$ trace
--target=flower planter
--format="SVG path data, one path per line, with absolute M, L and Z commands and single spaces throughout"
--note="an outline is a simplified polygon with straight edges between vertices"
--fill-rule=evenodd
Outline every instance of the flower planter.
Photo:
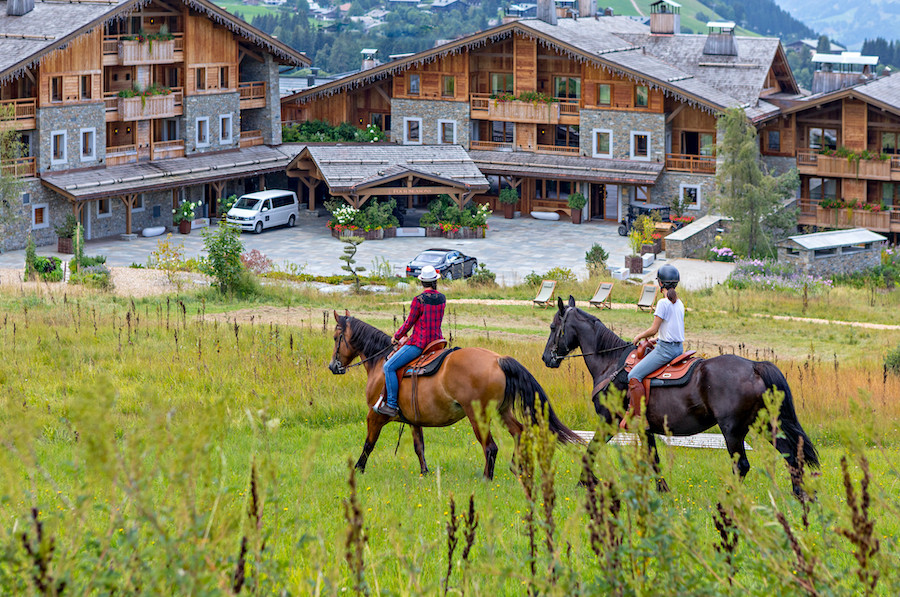
M 192 227 L 192 220 L 182 220 L 178 225 L 180 234 L 190 234 Z
M 646 244 L 643 244 L 641 250 L 641 254 L 652 253 L 655 255 L 657 253 L 654 249 L 654 244 L 650 243 Z
M 426 237 L 443 237 L 444 235 L 443 231 L 438 227 L 426 227 Z
M 387 229 L 377 229 L 366 231 L 359 229 L 348 229 L 340 230 L 333 228 L 331 230 L 332 237 L 339 239 L 343 237 L 356 236 L 368 241 L 373 240 L 381 240 L 387 238 L 394 238 L 396 235 L 396 228 L 391 227 Z
M 174 117 L 179 115 L 175 105 L 175 94 L 170 93 L 163 95 L 154 95 L 130 97 L 117 97 L 117 113 L 120 120 L 128 121 L 152 118 Z
M 454 231 L 449 230 L 442 233 L 443 238 L 459 240 L 468 239 L 485 238 L 485 228 L 481 227 L 474 228 L 468 227 L 462 227 Z
M 504 202 L 503 207 L 504 219 L 514 219 L 515 204 L 505 203 Z
M 582 220 L 582 213 L 581 209 L 571 209 L 571 219 L 573 224 L 581 224 Z
M 57 250 L 58 253 L 67 254 L 74 254 L 73 243 L 73 239 L 69 237 L 58 237 Z
M 639 274 L 643 273 L 643 261 L 641 256 L 637 255 L 625 256 L 625 267 L 628 268 L 631 274 Z
M 174 40 L 147 40 L 143 41 L 133 40 L 121 40 L 118 46 L 118 53 L 119 63 L 124 66 L 143 64 L 167 63 L 175 61 L 175 49 Z

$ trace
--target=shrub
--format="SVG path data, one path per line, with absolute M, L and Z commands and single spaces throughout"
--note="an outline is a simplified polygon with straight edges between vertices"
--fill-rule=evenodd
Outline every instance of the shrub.
M 832 280 L 818 276 L 799 273 L 793 266 L 771 260 L 750 259 L 738 261 L 735 268 L 726 279 L 726 285 L 731 288 L 736 289 L 781 290 L 798 292 L 806 289 L 813 293 L 823 291 L 832 286 Z
M 484 263 L 480 263 L 473 272 L 471 277 L 469 279 L 469 283 L 474 285 L 495 286 L 496 284 L 496 275 L 487 268 Z
M 463 227 L 477 228 L 482 227 L 487 227 L 487 219 L 492 213 L 487 205 L 471 202 L 461 209 L 456 204 L 448 195 L 441 195 L 429 204 L 429 211 L 420 218 L 420 224 L 427 227 L 432 226 L 440 227 L 445 230 L 453 230 Z
M 80 267 L 70 275 L 69 284 L 75 284 L 106 291 L 113 288 L 110 269 L 104 264 L 98 264 L 84 267 Z
M 896 375 L 900 375 L 900 344 L 896 348 L 888 352 L 884 360 L 884 365 L 887 370 L 888 371 Z
M 548 279 L 557 281 L 559 283 L 567 283 L 576 282 L 577 278 L 571 269 L 560 267 L 555 267 L 546 272 L 545 274 L 541 275 L 533 271 L 524 277 L 524 283 L 531 286 L 539 286 L 543 280 Z
M 78 222 L 73 214 L 68 214 L 63 222 L 63 223 L 54 228 L 56 235 L 60 238 L 73 238 Z
M 37 256 L 34 260 L 34 271 L 44 282 L 58 282 L 62 280 L 64 275 L 60 259 L 52 256 L 48 257 Z
M 578 192 L 574 192 L 569 194 L 567 201 L 567 204 L 569 208 L 578 210 L 583 208 L 586 204 L 586 198 L 582 193 Z
M 241 279 L 242 273 L 246 270 L 240 258 L 244 248 L 240 238 L 240 228 L 226 223 L 221 223 L 218 227 L 211 231 L 204 230 L 203 235 L 205 248 L 208 254 L 209 266 L 209 274 L 215 277 L 218 290 L 223 293 L 236 292 L 243 283 Z
M 499 191 L 499 199 L 500 203 L 505 204 L 516 204 L 519 200 L 519 194 L 517 190 L 512 188 L 505 188 Z
M 727 262 L 734 262 L 736 257 L 734 252 L 731 248 L 725 247 L 715 247 L 710 249 L 711 255 L 712 260 L 716 261 Z
M 36 252 L 36 247 L 35 242 L 31 234 L 29 233 L 26 248 L 24 277 L 24 281 L 28 281 L 34 278 L 36 272 L 35 268 Z
M 599 243 L 594 243 L 590 249 L 585 253 L 585 260 L 587 268 L 593 273 L 595 273 L 606 268 L 606 263 L 609 257 L 608 253 Z
M 236 194 L 233 194 L 227 197 L 220 197 L 218 200 L 218 211 L 220 215 L 224 217 L 233 206 L 236 202 L 238 198 Z
M 249 252 L 241 255 L 240 259 L 243 265 L 252 273 L 256 275 L 263 275 L 272 270 L 273 265 L 273 261 L 270 259 L 263 253 L 256 249 L 254 249 Z

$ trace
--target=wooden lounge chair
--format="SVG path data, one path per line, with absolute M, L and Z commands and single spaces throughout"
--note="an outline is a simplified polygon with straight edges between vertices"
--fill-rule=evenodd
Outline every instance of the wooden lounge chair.
M 643 285 L 641 294 L 637 304 L 640 310 L 653 310 L 658 287 L 654 284 L 650 284 L 648 285 Z
M 611 309 L 611 301 L 610 297 L 613 286 L 613 282 L 603 282 L 598 287 L 593 297 L 589 300 L 589 304 L 594 307 Z
M 543 280 L 538 294 L 533 300 L 533 306 L 538 305 L 543 307 L 547 307 L 551 305 L 555 288 L 557 282 L 554 280 Z

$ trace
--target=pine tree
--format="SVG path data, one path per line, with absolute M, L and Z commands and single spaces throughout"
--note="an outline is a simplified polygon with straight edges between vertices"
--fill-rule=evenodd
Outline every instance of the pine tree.
M 354 291 L 359 293 L 360 287 L 360 282 L 359 273 L 366 270 L 364 266 L 354 267 L 356 261 L 354 258 L 359 246 L 365 239 L 355 236 L 341 237 L 341 239 L 346 245 L 343 250 L 345 254 L 338 258 L 346 263 L 340 267 L 351 274 L 354 278 Z
M 720 161 L 716 182 L 719 192 L 713 201 L 720 212 L 734 220 L 735 245 L 746 250 L 748 256 L 766 255 L 775 256 L 773 238 L 776 233 L 796 226 L 796 211 L 784 209 L 784 201 L 792 196 L 799 185 L 799 177 L 795 169 L 777 177 L 766 174 L 761 164 L 756 130 L 740 108 L 731 108 L 719 120 L 719 126 L 722 136 L 718 149 Z

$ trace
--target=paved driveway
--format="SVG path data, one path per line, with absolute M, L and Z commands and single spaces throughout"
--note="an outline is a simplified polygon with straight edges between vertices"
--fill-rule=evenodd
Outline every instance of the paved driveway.
M 507 285 L 519 283 L 531 271 L 543 273 L 554 267 L 567 267 L 582 278 L 586 276 L 585 253 L 596 241 L 610 253 L 610 265 L 619 266 L 629 251 L 626 238 L 618 236 L 616 225 L 596 222 L 574 225 L 567 221 L 549 222 L 526 217 L 509 220 L 496 216 L 490 218 L 487 239 L 451 240 L 432 238 L 402 238 L 363 242 L 356 257 L 357 264 L 372 269 L 376 260 L 386 260 L 396 273 L 400 273 L 410 259 L 422 250 L 433 247 L 452 248 L 475 257 L 497 275 L 497 282 Z M 280 266 L 288 262 L 303 266 L 306 273 L 324 275 L 341 273 L 343 243 L 331 237 L 324 218 L 301 218 L 294 229 L 283 228 L 268 230 L 259 235 L 244 232 L 242 237 L 246 250 L 258 249 Z M 133 263 L 146 264 L 150 253 L 155 250 L 161 237 L 147 238 L 140 237 L 131 243 L 114 239 L 88 241 L 85 253 L 106 255 L 108 265 L 127 266 Z M 199 256 L 203 251 L 203 240 L 199 229 L 188 235 L 172 234 L 172 240 L 184 246 L 186 257 Z M 0 267 L 21 268 L 24 262 L 24 251 L 13 251 L 0 256 Z M 38 247 L 40 255 L 56 255 L 64 259 L 70 257 L 54 253 L 55 246 Z M 644 273 L 655 271 L 658 263 Z

